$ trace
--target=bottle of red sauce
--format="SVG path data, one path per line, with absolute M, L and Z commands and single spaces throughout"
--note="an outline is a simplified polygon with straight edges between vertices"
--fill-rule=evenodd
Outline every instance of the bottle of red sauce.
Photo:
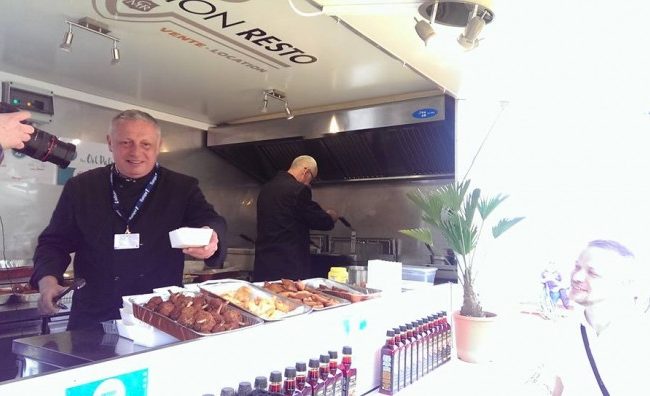
M 312 396 L 325 396 L 325 382 L 320 378 L 319 373 L 319 359 L 309 359 L 308 369 L 307 382 L 312 387 Z
M 343 392 L 344 396 L 356 396 L 356 381 L 357 369 L 352 366 L 352 348 L 349 346 L 344 346 L 342 350 L 342 354 L 341 369 L 343 373 Z
M 433 334 L 432 327 L 433 317 L 430 315 L 424 318 L 425 322 L 425 338 L 424 336 L 426 346 L 425 350 L 426 360 L 426 373 L 432 372 L 433 368 L 432 347 Z
M 282 373 L 279 371 L 272 371 L 270 374 L 269 378 L 269 382 L 268 391 L 273 394 L 282 395 Z
M 296 367 L 286 367 L 284 373 L 285 378 L 283 384 L 283 396 L 294 396 L 294 392 L 296 391 Z
M 416 366 L 414 372 L 414 381 L 419 379 L 423 376 L 422 363 L 422 359 L 423 355 L 422 350 L 423 343 L 422 336 L 420 332 L 420 321 L 414 321 L 411 323 L 412 329 L 412 337 L 415 343 L 415 355 L 411 358 L 416 362 L 415 364 Z
M 444 346 L 445 344 L 444 357 L 443 362 L 447 362 L 451 360 L 451 349 L 452 339 L 451 326 L 447 319 L 447 315 L 446 311 L 442 311 L 443 325 L 445 339 Z
M 406 325 L 400 325 L 400 331 L 401 341 L 404 346 L 402 357 L 402 359 L 404 362 L 404 368 L 403 383 L 401 388 L 408 386 L 411 382 L 411 354 L 412 350 L 410 341 L 408 337 L 407 329 Z
M 329 368 L 330 374 L 334 377 L 333 381 L 333 396 L 343 396 L 343 375 L 341 371 L 338 366 L 338 352 L 335 350 L 328 351 L 330 360 L 329 363 Z
M 295 366 L 296 368 L 296 390 L 293 396 L 311 396 L 312 392 L 311 385 L 307 381 L 307 366 L 305 362 L 297 362 Z
M 381 365 L 379 394 L 393 395 L 398 392 L 398 375 L 399 369 L 395 358 L 396 353 L 398 353 L 398 349 L 395 345 L 394 339 L 395 335 L 393 330 L 388 330 L 386 334 L 386 342 L 381 351 L 380 365 Z
M 404 378 L 404 362 L 403 358 L 404 354 L 404 345 L 401 340 L 401 332 L 399 327 L 394 327 L 393 331 L 395 335 L 394 338 L 394 342 L 397 349 L 395 361 L 397 366 L 398 374 L 397 388 L 400 390 L 403 388 Z
M 328 354 L 321 354 L 319 361 L 320 365 L 319 366 L 319 374 L 320 378 L 324 381 L 325 392 L 325 396 L 333 396 L 334 386 L 334 375 L 330 374 L 329 367 L 329 363 L 330 359 Z
M 417 359 L 417 341 L 413 333 L 413 328 L 412 324 L 408 323 L 406 324 L 407 332 L 407 339 L 409 340 L 411 349 L 410 358 L 410 368 L 411 366 L 410 375 L 410 383 L 414 383 L 417 379 L 417 372 L 418 368 Z M 407 379 L 408 380 L 409 373 L 406 373 Z

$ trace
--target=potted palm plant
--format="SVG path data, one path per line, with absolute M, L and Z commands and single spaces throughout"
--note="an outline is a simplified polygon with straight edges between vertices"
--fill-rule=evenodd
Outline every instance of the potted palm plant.
M 480 188 L 470 189 L 470 179 L 440 186 L 430 191 L 419 190 L 406 195 L 423 212 L 422 219 L 430 227 L 424 227 L 402 230 L 400 232 L 430 245 L 434 244 L 434 230 L 440 233 L 457 257 L 458 269 L 458 279 L 463 289 L 463 303 L 459 312 L 454 313 L 457 354 L 462 360 L 471 361 L 491 360 L 480 354 L 480 345 L 471 345 L 471 340 L 464 339 L 466 335 L 472 336 L 472 329 L 468 334 L 462 326 L 467 322 L 476 323 L 482 327 L 494 314 L 483 310 L 476 288 L 476 270 L 475 265 L 476 249 L 485 233 L 486 221 L 494 211 L 507 197 L 501 194 L 490 197 L 482 197 Z M 499 219 L 491 229 L 492 238 L 497 238 L 523 219 L 522 217 Z M 469 340 L 470 345 L 462 345 Z M 468 348 L 476 350 L 464 350 Z

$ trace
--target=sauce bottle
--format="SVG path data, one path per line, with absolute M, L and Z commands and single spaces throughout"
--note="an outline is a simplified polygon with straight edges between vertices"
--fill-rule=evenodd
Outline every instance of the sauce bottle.
M 411 382 L 411 355 L 412 349 L 408 338 L 407 327 L 404 325 L 400 325 L 401 339 L 402 344 L 404 344 L 404 352 L 402 356 L 404 363 L 404 368 L 403 383 L 402 388 L 408 386 Z
M 381 351 L 381 357 L 380 362 L 381 368 L 379 393 L 389 395 L 395 395 L 398 391 L 398 373 L 399 371 L 395 357 L 398 349 L 395 345 L 394 340 L 395 335 L 393 330 L 388 330 L 386 334 L 386 342 Z
M 305 362 L 297 362 L 295 366 L 296 370 L 296 390 L 293 396 L 311 396 L 312 392 L 311 385 L 307 381 L 307 366 Z
M 416 340 L 413 334 L 413 328 L 411 324 L 407 323 L 406 325 L 407 331 L 407 339 L 409 340 L 409 344 L 411 349 L 410 354 L 410 373 L 405 374 L 410 383 L 414 383 L 417 378 L 417 345 Z M 409 374 L 411 375 L 409 379 Z
M 312 390 L 312 396 L 325 396 L 325 385 L 324 381 L 320 378 L 319 373 L 319 359 L 309 359 L 308 370 L 307 383 L 311 386 Z
M 320 362 L 319 369 L 319 374 L 320 378 L 324 381 L 325 396 L 333 396 L 334 388 L 334 375 L 330 374 L 329 367 L 329 362 L 330 360 L 329 355 L 321 354 L 319 361 Z
M 335 350 L 328 351 L 330 359 L 329 366 L 330 374 L 334 376 L 334 383 L 333 390 L 334 388 L 333 396 L 343 396 L 343 375 L 342 371 L 338 366 L 338 352 Z
M 294 396 L 296 389 L 296 367 L 286 367 L 284 373 L 285 378 L 283 385 L 283 396 Z
M 411 359 L 415 361 L 414 374 L 413 381 L 420 379 L 422 376 L 422 344 L 423 346 L 422 336 L 419 331 L 420 327 L 418 321 L 411 322 L 412 332 L 412 338 L 415 344 L 415 352 Z
M 235 390 L 231 387 L 225 387 L 221 389 L 220 396 L 235 396 Z
M 396 358 L 395 358 L 398 374 L 397 389 L 400 390 L 403 388 L 404 381 L 403 376 L 404 378 L 404 363 L 403 359 L 404 351 L 404 345 L 401 340 L 401 332 L 398 326 L 392 329 L 395 335 L 394 340 L 395 346 L 398 348 L 395 354 Z
M 269 395 L 269 392 L 267 391 L 268 381 L 266 377 L 264 376 L 257 376 L 254 381 L 253 388 L 254 388 L 250 395 L 253 396 L 264 396 Z
M 441 363 L 442 339 L 441 321 L 439 313 L 437 315 L 434 324 L 434 368 L 440 367 Z
M 444 357 L 443 362 L 448 362 L 451 358 L 451 345 L 452 341 L 451 326 L 447 319 L 447 315 L 446 311 L 441 311 L 442 319 L 445 337 L 445 343 Z
M 427 373 L 433 371 L 434 366 L 433 359 L 433 326 L 434 316 L 429 314 L 426 319 L 426 338 L 425 336 L 427 347 L 427 352 L 426 350 L 427 358 Z
M 357 369 L 352 366 L 352 348 L 349 346 L 344 346 L 342 352 L 342 359 L 341 364 L 344 380 L 343 385 L 344 391 L 344 396 L 356 396 L 356 379 Z
M 282 395 L 282 373 L 279 371 L 272 371 L 270 374 L 269 378 L 269 382 L 268 391 L 272 394 Z
M 244 381 L 240 382 L 238 387 L 237 396 L 249 396 L 252 392 L 252 386 L 250 382 Z

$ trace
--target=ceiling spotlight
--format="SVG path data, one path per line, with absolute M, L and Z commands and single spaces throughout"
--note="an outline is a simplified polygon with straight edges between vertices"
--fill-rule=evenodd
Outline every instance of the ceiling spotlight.
M 61 50 L 68 52 L 70 52 L 71 48 L 71 44 L 73 40 L 73 37 L 72 26 L 70 23 L 68 26 L 68 30 L 65 32 L 63 41 L 59 46 Z
M 111 64 L 114 65 L 120 62 L 120 51 L 118 47 L 117 46 L 117 41 L 113 41 L 112 55 L 112 59 Z
M 285 111 L 287 120 L 290 120 L 294 118 L 294 115 L 290 109 L 284 92 L 274 89 L 270 89 L 263 91 L 263 103 L 262 112 L 264 113 L 268 111 L 268 99 L 270 98 L 275 99 L 284 103 Z
M 68 26 L 68 30 L 65 32 L 63 41 L 59 47 L 66 52 L 70 52 L 71 46 L 73 39 L 73 27 L 95 34 L 113 41 L 113 46 L 111 51 L 112 55 L 111 63 L 116 65 L 120 60 L 120 52 L 117 46 L 119 39 L 113 36 L 109 35 L 110 31 L 107 25 L 87 17 L 79 19 L 78 22 L 74 22 L 66 20 L 65 22 Z
M 471 50 L 477 47 L 479 43 L 478 37 L 481 32 L 485 26 L 486 22 L 484 18 L 486 14 L 486 10 L 480 16 L 476 15 L 471 18 L 467 24 L 463 33 L 460 34 L 457 40 L 460 45 L 467 50 Z
M 286 119 L 289 120 L 290 120 L 294 118 L 294 116 L 290 109 L 288 105 L 289 104 L 285 102 L 285 112 L 287 115 Z
M 261 113 L 267 113 L 268 111 L 268 95 L 265 91 L 263 99 L 263 105 L 261 109 Z
M 435 21 L 435 17 L 437 13 L 438 4 L 438 0 L 435 0 L 433 3 L 429 21 L 423 20 L 418 21 L 417 18 L 414 18 L 416 22 L 415 28 L 416 32 L 425 45 L 426 47 L 430 43 L 434 36 L 435 32 L 433 28 L 433 24 Z

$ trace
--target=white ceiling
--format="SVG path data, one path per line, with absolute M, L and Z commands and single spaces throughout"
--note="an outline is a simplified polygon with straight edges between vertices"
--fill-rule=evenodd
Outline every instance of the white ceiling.
M 4 6 L 0 18 L 0 71 L 210 124 L 216 124 L 259 116 L 263 89 L 276 88 L 286 92 L 292 109 L 298 114 L 337 105 L 350 106 L 369 101 L 382 101 L 427 93 L 441 88 L 460 99 L 482 95 L 504 100 L 562 93 L 593 98 L 596 93 L 616 91 L 627 97 L 648 98 L 650 59 L 642 45 L 648 34 L 649 1 L 633 0 L 614 3 L 602 0 L 585 0 L 538 2 L 530 0 L 494 1 L 494 21 L 485 27 L 478 49 L 463 53 L 454 41 L 460 30 L 436 25 L 437 37 L 427 49 L 414 32 L 414 17 L 422 18 L 417 10 L 424 0 L 291 0 L 304 13 L 318 13 L 323 7 L 340 6 L 335 16 L 325 14 L 309 17 L 298 15 L 285 0 L 23 0 L 11 1 L 12 7 Z M 111 41 L 77 29 L 70 54 L 59 50 L 66 18 L 74 21 L 87 16 L 108 24 L 112 35 L 119 37 L 122 60 L 118 65 L 110 66 Z M 318 59 L 308 65 L 291 62 L 288 55 L 263 49 L 268 43 L 257 45 L 236 33 L 258 28 Z M 135 10 L 126 4 L 157 5 L 149 11 Z M 271 112 L 282 112 L 281 103 L 271 103 Z M 241 62 L 267 70 L 262 73 Z

